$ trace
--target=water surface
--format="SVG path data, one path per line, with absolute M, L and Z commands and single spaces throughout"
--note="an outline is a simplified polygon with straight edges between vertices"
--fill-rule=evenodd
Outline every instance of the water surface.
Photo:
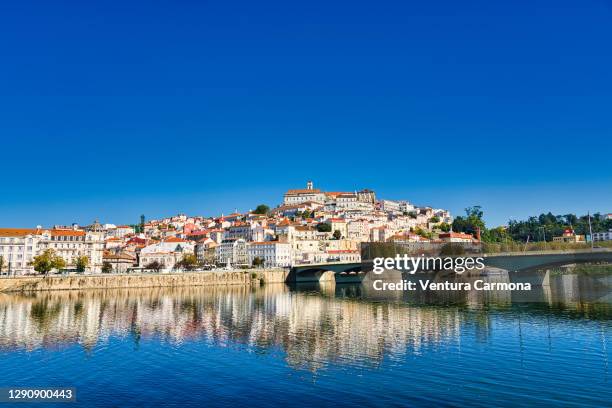
M 0 295 L 0 386 L 76 386 L 78 403 L 67 406 L 264 406 L 275 405 L 310 406 L 512 406 L 608 406 L 612 400 L 609 355 L 612 306 L 609 277 L 554 276 L 550 286 L 535 288 L 530 293 L 502 292 L 436 293 L 391 292 L 381 293 L 359 285 L 314 285 L 295 287 L 269 285 L 258 288 L 234 287 L 82 291 Z

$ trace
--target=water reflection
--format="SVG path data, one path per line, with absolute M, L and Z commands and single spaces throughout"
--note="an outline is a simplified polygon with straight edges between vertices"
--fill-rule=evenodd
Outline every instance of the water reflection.
M 383 292 L 373 291 L 369 285 L 302 285 L 290 288 L 284 285 L 269 285 L 256 289 L 238 286 L 165 289 L 137 289 L 56 292 L 0 295 L 0 347 L 3 351 L 60 348 L 76 344 L 90 350 L 114 337 L 132 341 L 136 348 L 143 339 L 156 338 L 175 345 L 194 340 L 222 347 L 238 345 L 262 352 L 277 349 L 282 350 L 286 363 L 293 367 L 315 371 L 327 364 L 348 362 L 377 367 L 384 358 L 399 359 L 408 354 L 418 355 L 423 348 L 460 343 L 462 336 L 470 336 L 481 342 L 487 342 L 493 330 L 492 316 L 500 316 L 520 331 L 530 320 L 551 325 L 567 324 L 567 320 L 598 320 L 607 325 L 612 314 L 610 299 L 610 279 L 567 275 L 552 278 L 550 286 L 536 288 L 528 293 L 503 291 L 481 292 Z

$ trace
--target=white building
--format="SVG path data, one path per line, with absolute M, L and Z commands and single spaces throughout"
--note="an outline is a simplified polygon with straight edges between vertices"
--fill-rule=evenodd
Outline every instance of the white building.
M 357 219 L 347 222 L 347 238 L 362 242 L 368 241 L 369 237 L 369 223 L 364 219 Z
M 327 250 L 327 262 L 361 262 L 360 251 L 356 250 Z
M 612 229 L 611 229 L 607 232 L 594 232 L 593 235 L 593 241 L 607 241 L 612 240 Z
M 121 225 L 123 226 L 118 226 L 113 228 L 109 228 L 107 231 L 107 235 L 110 236 L 120 238 L 124 237 L 128 235 L 133 235 L 135 232 L 134 228 L 130 226 L 126 225 Z
M 28 265 L 38 253 L 38 242 L 42 239 L 41 235 L 42 231 L 38 229 L 22 229 L 4 228 L 0 230 L 0 254 L 2 266 L 1 273 L 5 274 L 9 273 L 17 275 L 21 275 L 34 272 L 32 267 Z
M 291 244 L 272 241 L 266 242 L 253 242 L 248 245 L 248 256 L 249 264 L 252 265 L 255 258 L 263 259 L 265 267 L 288 267 L 292 265 L 292 257 Z
M 3 258 L 6 270 L 10 265 L 11 273 L 19 274 L 34 273 L 34 269 L 30 264 L 36 256 L 48 249 L 54 250 L 55 254 L 63 258 L 66 263 L 66 268 L 73 268 L 78 257 L 84 256 L 88 257 L 88 265 L 85 272 L 101 272 L 104 245 L 103 234 L 99 232 L 85 231 L 78 229 L 38 229 L 0 229 L 0 254 Z
M 217 263 L 223 265 L 229 264 L 235 266 L 249 264 L 249 261 L 247 251 L 247 242 L 243 239 L 238 239 L 234 240 L 230 239 L 225 239 L 216 247 L 215 252 Z
M 326 197 L 325 194 L 318 189 L 314 189 L 312 181 L 308 181 L 306 189 L 295 189 L 289 190 L 285 193 L 283 203 L 285 205 L 300 204 L 309 201 L 320 203 L 324 202 Z
M 181 260 L 185 254 L 194 254 L 194 244 L 195 243 L 178 238 L 172 237 L 161 242 L 146 246 L 141 250 L 140 255 L 139 266 L 143 268 L 152 263 L 157 262 L 163 265 L 163 270 L 168 271 L 173 269 L 177 262 Z
M 400 202 L 399 201 L 387 200 L 381 200 L 380 199 L 379 204 L 381 210 L 387 213 L 396 214 L 401 214 L 402 212 L 402 206 Z

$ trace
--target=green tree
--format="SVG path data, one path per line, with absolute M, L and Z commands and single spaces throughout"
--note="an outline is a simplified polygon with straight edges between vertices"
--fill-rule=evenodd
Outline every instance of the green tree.
M 270 210 L 269 206 L 268 206 L 264 204 L 259 204 L 253 212 L 253 214 L 257 214 L 266 215 L 268 214 Z
M 449 232 L 450 230 L 450 224 L 443 222 L 437 225 L 437 227 L 443 232 Z
M 113 269 L 113 267 L 111 263 L 107 261 L 104 261 L 102 267 L 102 273 L 111 273 Z
M 265 260 L 259 257 L 255 257 L 252 262 L 252 266 L 255 267 L 263 267 L 264 263 L 265 265 Z
M 430 220 L 431 223 L 438 223 L 440 222 L 440 218 L 437 216 L 433 216 Z
M 153 270 L 158 273 L 163 269 L 165 265 L 162 263 L 158 261 L 153 261 L 151 262 L 145 266 L 145 269 L 152 270 Z
M 56 269 L 63 269 L 66 265 L 64 259 L 56 255 L 52 249 L 47 249 L 41 254 L 35 257 L 34 258 L 31 264 L 34 266 L 34 270 L 46 276 L 51 270 Z
M 414 233 L 422 237 L 427 239 L 431 239 L 432 237 L 432 236 L 431 232 L 425 230 L 419 227 L 417 227 L 414 229 Z
M 589 219 L 590 219 L 592 231 L 595 232 L 606 231 L 612 228 L 612 220 L 608 220 L 597 213 L 591 216 L 585 215 L 579 217 L 574 214 L 556 215 L 550 213 L 543 213 L 538 216 L 532 216 L 524 220 L 519 221 L 515 220 L 510 220 L 508 224 L 507 232 L 511 239 L 521 242 L 525 242 L 529 236 L 529 241 L 552 241 L 554 236 L 561 236 L 566 229 L 573 229 L 576 234 L 581 235 L 590 234 Z
M 467 233 L 475 235 L 478 228 L 484 236 L 485 230 L 485 224 L 483 220 L 482 221 L 483 213 L 481 206 L 477 206 L 469 207 L 465 209 L 466 215 L 465 217 L 459 216 L 454 219 L 452 226 L 453 231 L 458 232 L 462 232 Z
M 483 240 L 487 242 L 504 243 L 508 243 L 512 241 L 512 239 L 504 227 L 498 227 L 488 230 L 487 230 L 483 236 Z
M 89 263 L 89 258 L 86 256 L 78 256 L 76 259 L 75 264 L 76 270 L 81 273 L 84 272 Z
M 316 225 L 316 228 L 318 232 L 331 232 L 331 225 L 327 223 L 320 223 Z
M 198 261 L 197 258 L 195 254 L 184 254 L 182 259 L 175 265 L 175 268 L 180 269 L 191 270 L 195 269 L 198 265 Z
M 337 230 L 335 230 L 333 234 L 333 238 L 336 240 L 340 240 L 342 236 L 341 231 Z

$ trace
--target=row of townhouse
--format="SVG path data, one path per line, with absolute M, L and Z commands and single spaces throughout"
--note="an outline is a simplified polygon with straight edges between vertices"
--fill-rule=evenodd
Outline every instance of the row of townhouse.
M 206 264 L 251 264 L 255 258 L 263 259 L 266 266 L 285 266 L 304 263 L 321 262 L 331 259 L 356 259 L 359 243 L 371 241 L 386 241 L 397 234 L 402 234 L 417 228 L 432 228 L 438 222 L 451 222 L 450 214 L 445 210 L 414 206 L 406 201 L 378 200 L 372 190 L 325 192 L 314 188 L 313 182 L 308 182 L 306 188 L 287 191 L 280 206 L 266 214 L 234 213 L 208 218 L 183 214 L 145 222 L 143 215 L 137 228 L 128 225 L 98 224 L 83 228 L 77 226 L 46 229 L 4 231 L 4 236 L 0 238 L 0 252 L 6 268 L 24 273 L 31 272 L 31 259 L 45 249 L 53 249 L 71 265 L 78 256 L 87 256 L 90 260 L 89 271 L 99 271 L 104 262 L 116 265 L 117 270 L 128 268 L 130 263 L 143 267 L 157 261 L 169 270 L 187 254 L 195 254 L 200 262 Z
M 253 242 L 249 243 L 243 239 L 227 239 L 216 247 L 216 262 L 222 265 L 235 266 L 250 266 L 255 264 L 256 259 L 262 260 L 264 267 L 288 267 L 293 264 L 291 244 L 284 242 L 273 241 Z
M 311 240 L 295 241 L 294 243 L 273 241 L 255 242 L 247 242 L 242 239 L 231 240 L 229 238 L 216 247 L 216 260 L 220 265 L 235 266 L 254 266 L 258 258 L 264 267 L 288 267 L 300 264 L 331 262 L 360 262 L 360 252 L 354 242 L 346 240 L 322 241 Z
M 101 270 L 103 259 L 104 243 L 103 234 L 95 231 L 87 231 L 79 229 L 44 229 L 39 227 L 34 229 L 0 228 L 0 256 L 2 260 L 2 273 L 9 272 L 16 275 L 35 273 L 32 264 L 33 259 L 48 249 L 52 249 L 56 254 L 64 259 L 68 269 L 74 267 L 77 257 L 85 256 L 90 260 L 85 272 L 97 272 Z

